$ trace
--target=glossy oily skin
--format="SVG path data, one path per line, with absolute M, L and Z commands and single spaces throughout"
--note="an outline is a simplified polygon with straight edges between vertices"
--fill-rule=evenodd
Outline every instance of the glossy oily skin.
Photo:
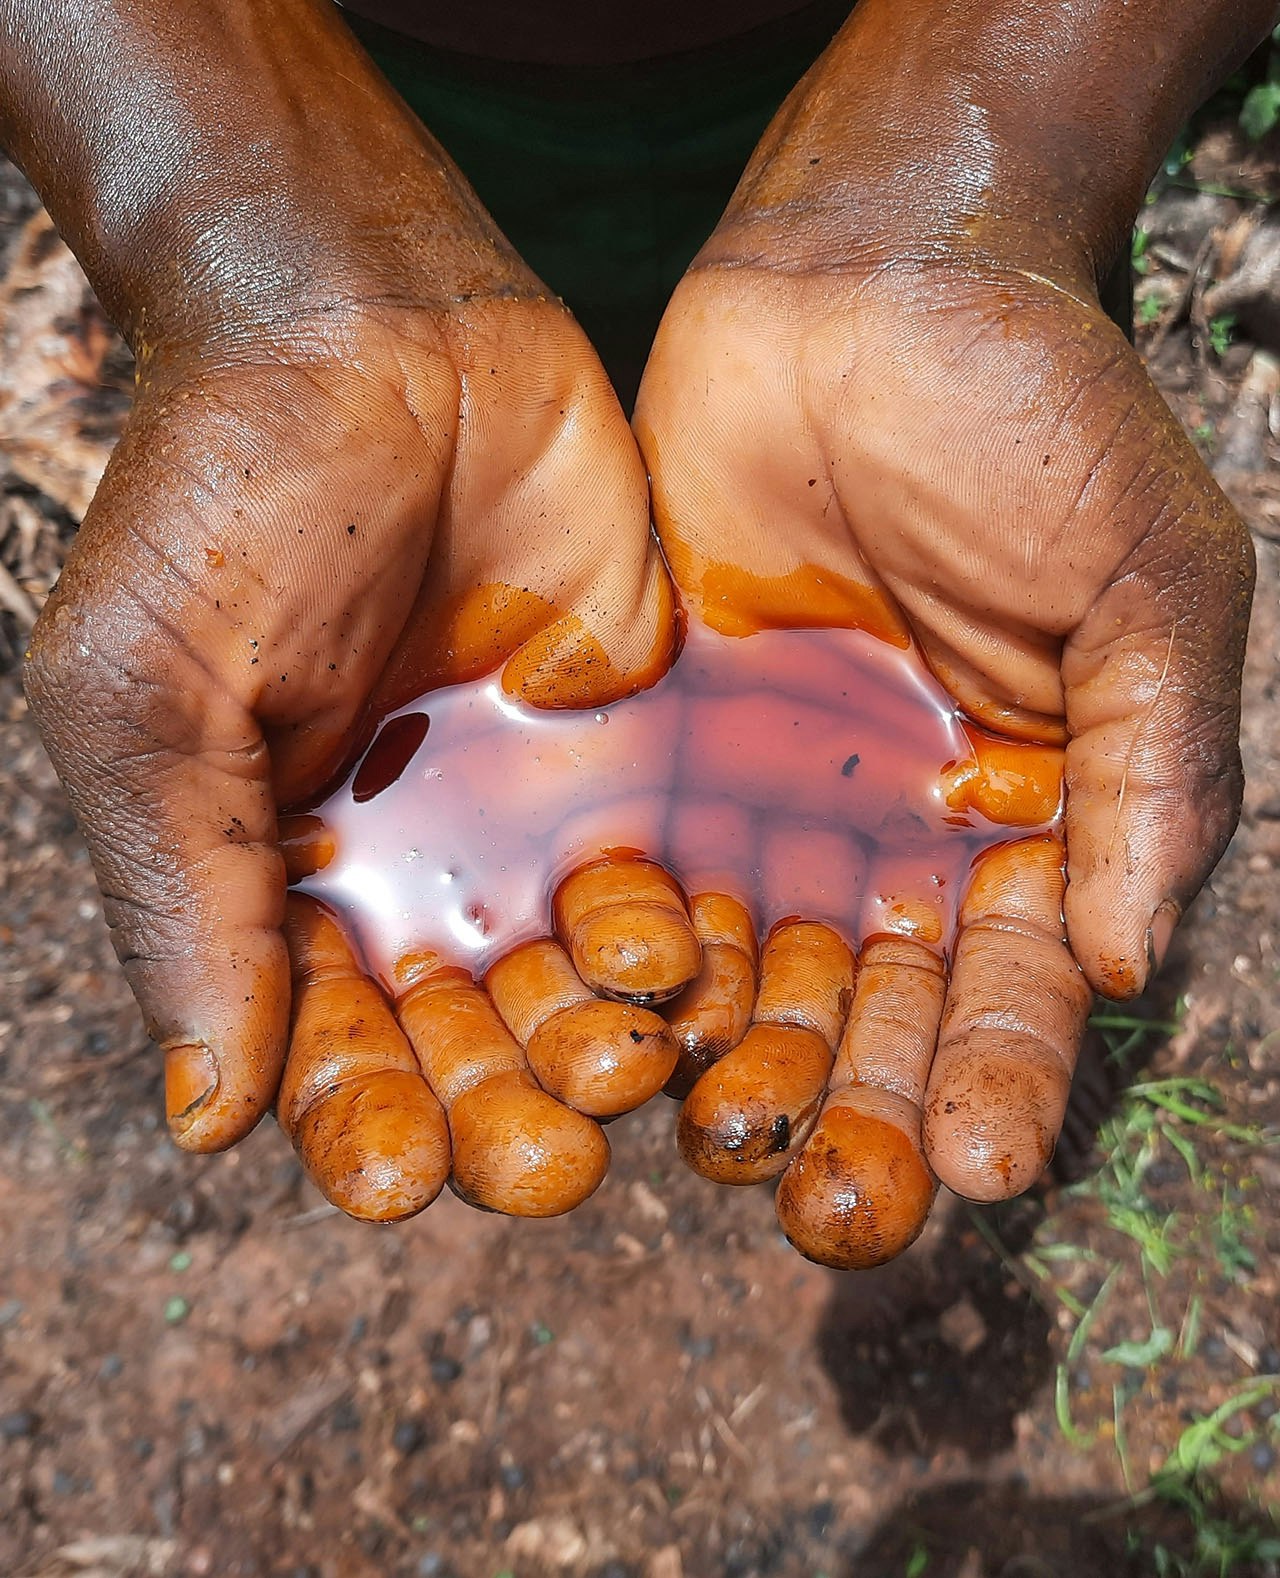
M 350 1215 L 367 1220 L 395 1221 L 416 1214 L 435 1198 L 449 1175 L 451 1159 L 444 1109 L 424 1079 L 411 1046 L 376 987 L 366 978 L 337 923 L 318 906 L 297 896 L 289 901 L 287 931 L 294 986 L 290 1034 L 294 1052 L 281 1085 L 276 1108 L 280 1126 L 327 1197 Z
M 528 693 L 540 702 L 606 703 L 643 682 L 671 643 L 671 602 L 644 526 L 643 481 L 617 405 L 583 341 L 559 307 L 498 301 L 488 310 L 480 358 L 493 366 L 519 318 L 519 376 L 470 380 L 415 342 L 407 324 L 394 334 L 367 325 L 348 336 L 349 351 L 286 366 L 211 368 L 146 387 L 34 641 L 26 683 L 90 844 L 116 942 L 153 1034 L 168 1051 L 186 1097 L 188 1046 L 206 1049 L 219 1072 L 205 1099 L 175 1109 L 174 1134 L 195 1150 L 231 1144 L 272 1100 L 283 1054 L 289 989 L 280 926 L 286 876 L 276 845 L 276 806 L 312 792 L 329 776 L 370 713 L 475 660 L 455 639 L 448 605 L 477 577 L 476 560 L 501 562 L 512 582 L 543 586 L 537 611 L 507 627 Z M 579 652 L 587 609 L 615 599 L 644 612 L 591 647 L 587 661 L 556 667 L 563 645 Z M 561 496 L 566 558 L 548 565 L 530 532 L 547 497 Z M 634 522 L 630 548 L 604 559 L 601 521 L 627 511 Z M 486 441 L 491 422 L 506 434 L 500 452 Z M 595 484 L 570 485 L 583 465 Z M 547 410 L 547 379 L 562 403 Z
M 521 1047 L 484 992 L 461 970 L 438 966 L 433 959 L 407 971 L 395 1012 L 413 1047 L 426 1078 L 448 1115 L 452 1147 L 452 1178 L 455 1189 L 472 1204 L 507 1214 L 534 1217 L 559 1215 L 584 1201 L 602 1181 L 608 1166 L 609 1145 L 598 1125 L 539 1088 Z
M 761 1182 L 782 1172 L 816 1120 L 831 1069 L 832 1056 L 846 1017 L 853 989 L 854 955 L 846 942 L 832 929 L 817 923 L 783 923 L 772 931 L 762 950 L 759 985 L 750 1025 L 740 1041 L 700 1077 L 682 1106 L 678 1138 L 681 1155 L 696 1171 L 721 1183 Z

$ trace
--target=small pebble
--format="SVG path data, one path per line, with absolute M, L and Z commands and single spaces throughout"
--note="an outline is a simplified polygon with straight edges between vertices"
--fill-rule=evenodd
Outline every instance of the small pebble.
M 133 1453 L 140 1461 L 145 1461 L 151 1458 L 155 1452 L 154 1444 L 149 1438 L 135 1438 L 132 1444 Z
M 690 1238 L 700 1232 L 703 1224 L 702 1214 L 691 1205 L 683 1204 L 677 1206 L 670 1215 L 668 1226 L 673 1235 L 678 1238 Z
M 202 1214 L 202 1210 L 194 1195 L 187 1191 L 182 1191 L 170 1200 L 164 1214 L 164 1222 L 175 1236 L 182 1237 L 187 1235 L 196 1227 Z
M 24 1307 L 20 1300 L 11 1298 L 0 1303 L 0 1329 L 10 1326 L 22 1315 Z
M 500 1478 L 504 1488 L 515 1491 L 523 1487 L 526 1482 L 526 1476 L 522 1468 L 518 1464 L 510 1463 L 502 1466 L 500 1470 Z
M 105 1356 L 101 1363 L 99 1373 L 101 1378 L 105 1380 L 113 1380 L 121 1374 L 124 1368 L 124 1362 L 120 1355 L 112 1353 Z
M 399 1420 L 393 1431 L 392 1444 L 397 1453 L 405 1457 L 412 1455 L 422 1449 L 427 1443 L 427 1433 L 421 1421 L 413 1418 Z
M 331 1425 L 334 1430 L 340 1432 L 352 1432 L 358 1430 L 360 1426 L 360 1415 L 352 1399 L 346 1398 L 338 1402 L 334 1408 L 331 1417 Z
M 679 1340 L 681 1349 L 691 1358 L 699 1361 L 709 1359 L 716 1353 L 717 1345 L 716 1337 L 709 1335 L 695 1336 L 685 1325 L 680 1332 Z
M 1269 1472 L 1275 1465 L 1277 1458 L 1275 1449 L 1266 1442 L 1258 1442 L 1250 1451 L 1250 1462 L 1255 1469 L 1263 1473 Z
M 72 1475 L 61 1469 L 55 1469 L 52 1479 L 52 1491 L 55 1496 L 64 1497 L 71 1495 L 76 1490 L 76 1482 Z
M 37 1417 L 31 1410 L 16 1410 L 0 1416 L 0 1439 L 9 1440 L 23 1439 L 32 1436 L 38 1427 Z
M 820 1539 L 825 1537 L 835 1517 L 836 1509 L 834 1502 L 828 1499 L 817 1502 L 809 1510 L 806 1516 L 806 1521 L 810 1531 L 814 1537 Z
M 455 1360 L 446 1356 L 439 1356 L 430 1361 L 430 1373 L 433 1380 L 440 1384 L 449 1384 L 457 1380 L 462 1372 L 462 1365 Z

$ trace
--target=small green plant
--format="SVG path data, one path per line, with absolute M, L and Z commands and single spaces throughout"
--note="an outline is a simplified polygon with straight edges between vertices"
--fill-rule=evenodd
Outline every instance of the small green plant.
M 1257 1443 L 1258 1435 L 1235 1434 L 1237 1416 L 1280 1387 L 1280 1377 L 1262 1377 L 1239 1389 L 1212 1413 L 1192 1418 L 1155 1475 L 1135 1491 L 1125 1413 L 1149 1376 L 1192 1358 L 1198 1346 L 1203 1307 L 1201 1296 L 1193 1291 L 1176 1320 L 1160 1310 L 1161 1285 L 1179 1261 L 1197 1278 L 1210 1255 L 1224 1275 L 1242 1280 L 1253 1270 L 1256 1219 L 1248 1200 L 1249 1186 L 1223 1154 L 1223 1142 L 1253 1148 L 1273 1142 L 1271 1132 L 1230 1121 L 1221 1092 L 1207 1079 L 1186 1076 L 1134 1082 L 1099 1132 L 1098 1149 L 1105 1160 L 1096 1173 L 1069 1192 L 1101 1205 L 1108 1226 L 1136 1246 L 1136 1263 L 1121 1253 L 1112 1259 L 1090 1248 L 1054 1241 L 1044 1230 L 1020 1260 L 1047 1308 L 1055 1302 L 1076 1318 L 1070 1341 L 1055 1374 L 1054 1410 L 1063 1439 L 1084 1451 L 1110 1435 L 1133 1506 L 1160 1499 L 1186 1513 L 1191 1550 L 1135 1545 L 1157 1574 L 1182 1578 L 1252 1578 L 1261 1562 L 1280 1554 L 1280 1543 L 1250 1521 L 1223 1517 L 1212 1476 L 1225 1459 Z M 1117 1366 L 1110 1419 L 1080 1420 L 1073 1407 L 1073 1381 L 1103 1311 L 1122 1279 L 1131 1279 L 1136 1269 L 1145 1291 L 1149 1322 L 1094 1354 L 1094 1362 Z M 1152 1040 L 1180 1027 L 1106 1009 L 1093 1022 L 1120 1068 L 1132 1067 Z M 1179 1162 L 1204 1206 L 1167 1210 L 1150 1180 L 1157 1161 L 1166 1180 L 1169 1163 Z M 1107 1272 L 1086 1304 L 1062 1282 L 1086 1262 Z M 1264 1429 L 1280 1432 L 1280 1415 Z
M 1272 36 L 1272 47 L 1265 80 L 1251 87 L 1245 94 L 1238 115 L 1240 126 L 1251 139 L 1256 141 L 1268 134 L 1280 121 L 1280 28 Z
M 1280 81 L 1267 81 L 1250 89 L 1243 100 L 1239 116 L 1240 125 L 1249 137 L 1255 141 L 1260 139 L 1273 129 L 1280 119 Z
M 1180 1159 L 1194 1185 L 1205 1188 L 1204 1167 L 1196 1147 L 1197 1135 L 1209 1135 L 1253 1147 L 1267 1142 L 1261 1129 L 1229 1122 L 1222 1113 L 1222 1098 L 1216 1087 L 1201 1078 L 1185 1077 L 1141 1082 L 1131 1086 L 1117 1112 L 1100 1127 L 1098 1148 L 1107 1159 L 1096 1174 L 1075 1187 L 1075 1193 L 1094 1195 L 1103 1206 L 1109 1225 L 1139 1246 L 1143 1276 L 1167 1277 L 1176 1260 L 1200 1253 L 1203 1234 L 1195 1229 L 1207 1223 L 1208 1236 L 1223 1272 L 1232 1277 L 1253 1269 L 1253 1254 L 1246 1241 L 1253 1224 L 1252 1211 L 1228 1189 L 1222 1189 L 1215 1212 L 1198 1214 L 1194 1224 L 1152 1202 L 1145 1178 L 1165 1147 Z
M 1054 1411 L 1063 1439 L 1083 1452 L 1111 1439 L 1128 1494 L 1115 1512 L 1159 1502 L 1181 1513 L 1185 1534 L 1173 1548 L 1134 1528 L 1129 1543 L 1142 1572 L 1178 1578 L 1280 1578 L 1280 1537 L 1255 1514 L 1225 1511 L 1213 1477 L 1226 1460 L 1258 1444 L 1261 1433 L 1280 1441 L 1280 1413 L 1251 1432 L 1239 1430 L 1239 1415 L 1280 1390 L 1280 1376 L 1255 1377 L 1210 1413 L 1192 1416 L 1157 1471 L 1149 1475 L 1131 1461 L 1126 1413 L 1136 1398 L 1168 1384 L 1160 1379 L 1196 1355 L 1205 1304 L 1196 1287 L 1217 1272 L 1239 1281 L 1253 1271 L 1258 1223 L 1249 1199 L 1253 1180 L 1239 1170 L 1240 1154 L 1278 1141 L 1275 1130 L 1231 1122 L 1222 1092 L 1205 1077 L 1139 1079 L 1128 1086 L 1111 1116 L 1099 1128 L 1097 1150 L 1104 1159 L 1095 1173 L 1066 1192 L 1101 1208 L 1107 1227 L 1132 1243 L 1136 1253 L 1061 1241 L 1050 1217 L 1025 1252 L 1014 1256 L 979 1212 L 970 1217 L 1010 1270 L 1061 1325 L 1074 1318 L 1071 1336 L 1054 1378 Z M 1153 1044 L 1181 1029 L 1182 1003 L 1169 1022 L 1108 1008 L 1091 1019 L 1112 1063 L 1127 1077 L 1146 1060 Z M 1147 1320 L 1135 1328 L 1108 1333 L 1109 1345 L 1089 1349 L 1104 1311 L 1137 1275 L 1145 1295 Z M 1113 1365 L 1109 1417 L 1098 1417 L 1093 1383 L 1088 1382 L 1093 1418 L 1085 1419 L 1074 1390 L 1078 1373 Z M 1192 1190 L 1178 1190 L 1176 1211 L 1161 1202 L 1174 1164 L 1184 1168 Z M 1166 1287 L 1165 1280 L 1177 1266 L 1182 1274 Z
M 1245 1578 L 1280 1560 L 1280 1536 L 1254 1521 L 1224 1515 L 1211 1472 L 1227 1458 L 1255 1447 L 1264 1435 L 1280 1433 L 1280 1420 L 1275 1417 L 1259 1428 L 1233 1435 L 1226 1429 L 1232 1420 L 1280 1390 L 1280 1376 L 1264 1376 L 1235 1390 L 1213 1413 L 1193 1417 L 1146 1491 L 1131 1499 L 1135 1507 L 1154 1500 L 1184 1512 L 1192 1529 L 1192 1550 L 1188 1557 L 1157 1543 L 1151 1553 L 1157 1574 L 1177 1578 Z
M 1237 316 L 1228 313 L 1217 316 L 1210 321 L 1208 327 L 1210 345 L 1215 355 L 1221 358 L 1232 343 Z
M 1163 309 L 1160 299 L 1154 293 L 1143 295 L 1136 300 L 1135 307 L 1135 321 L 1139 326 L 1146 327 L 1150 326 L 1159 320 Z

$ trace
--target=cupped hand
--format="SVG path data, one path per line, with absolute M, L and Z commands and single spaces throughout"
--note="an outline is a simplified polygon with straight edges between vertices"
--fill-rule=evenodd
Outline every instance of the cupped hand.
M 1058 1134 L 1092 989 L 1122 999 L 1142 990 L 1179 916 L 1227 844 L 1239 807 L 1238 694 L 1252 567 L 1247 536 L 1120 333 L 1069 269 L 1058 278 L 963 252 L 845 236 L 835 249 L 771 188 L 767 171 L 741 198 L 676 292 L 654 346 L 637 407 L 636 428 L 651 472 L 655 517 L 672 572 L 695 614 L 722 631 L 805 623 L 872 624 L 899 609 L 942 682 L 967 714 L 1014 740 L 1066 744 L 1066 879 L 1034 840 L 972 885 L 944 989 L 922 992 L 915 960 L 886 959 L 879 1002 L 913 1004 L 912 1080 L 923 1089 L 923 1145 L 938 1176 L 959 1193 L 985 1200 L 1019 1192 L 1041 1171 Z M 851 1209 L 838 1177 L 866 1140 L 831 1102 L 779 1201 L 803 1240 L 804 1219 Z M 877 1064 L 884 1023 L 853 1034 L 852 1065 Z
M 639 687 L 666 663 L 672 637 L 670 593 L 648 526 L 643 472 L 623 415 L 595 356 L 567 314 L 514 262 L 509 273 L 447 307 L 343 306 L 141 356 L 137 405 L 34 637 L 26 681 L 34 712 L 92 852 L 114 942 L 151 1032 L 166 1051 L 166 1101 L 174 1138 L 191 1150 L 219 1149 L 242 1137 L 277 1095 L 291 1007 L 284 938 L 285 872 L 277 841 L 277 808 L 314 794 L 349 754 L 369 718 L 438 683 L 503 666 L 512 691 L 538 705 L 597 705 Z

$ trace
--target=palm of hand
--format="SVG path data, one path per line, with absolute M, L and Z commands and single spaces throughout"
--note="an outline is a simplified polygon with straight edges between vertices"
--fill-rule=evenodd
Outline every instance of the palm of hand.
M 1236 818 L 1240 787 L 1235 703 L 1251 579 L 1249 538 L 1128 346 L 1100 310 L 1047 280 L 1010 271 L 1005 279 L 940 265 L 858 279 L 842 274 L 787 275 L 746 268 L 693 271 L 676 294 L 651 359 L 636 422 L 651 467 L 660 533 L 679 582 L 716 623 L 726 559 L 757 568 L 735 599 L 785 619 L 776 590 L 803 569 L 890 593 L 942 681 L 968 714 L 1015 738 L 1070 743 L 1067 755 L 1068 922 L 1073 951 L 1094 988 L 1118 997 L 1138 991 L 1175 918 L 1219 856 Z

